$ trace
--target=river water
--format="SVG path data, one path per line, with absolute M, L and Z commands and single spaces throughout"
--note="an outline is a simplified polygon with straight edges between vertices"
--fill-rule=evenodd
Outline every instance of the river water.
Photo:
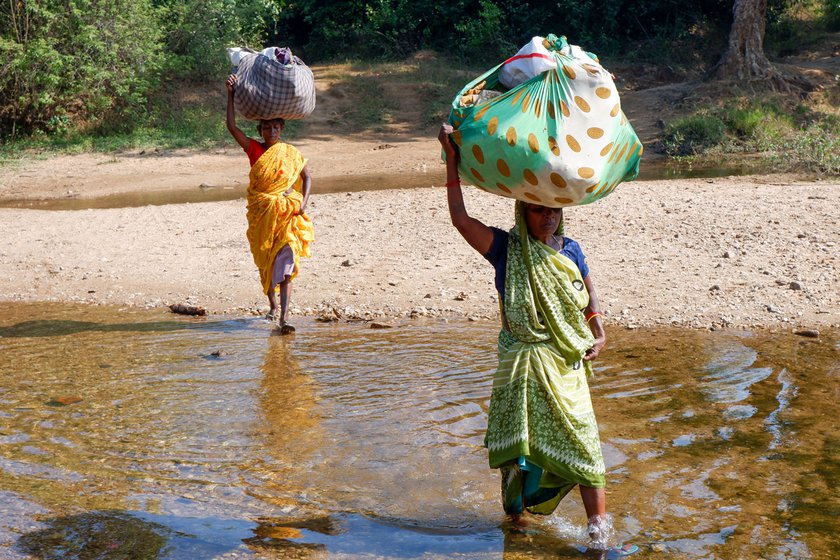
M 264 320 L 248 317 L 187 318 L 156 311 L 58 304 L 3 304 L 0 321 L 0 558 L 194 559 L 213 558 L 453 558 L 473 559 L 600 558 L 585 552 L 584 512 L 577 493 L 566 498 L 552 517 L 535 519 L 523 531 L 507 526 L 500 508 L 498 474 L 487 467 L 482 441 L 494 366 L 496 326 L 487 322 L 411 322 L 388 329 L 371 329 L 367 323 L 324 324 L 299 318 L 295 336 L 277 337 Z M 818 339 L 788 333 L 615 329 L 597 367 L 592 389 L 608 471 L 608 502 L 616 532 L 614 541 L 638 544 L 642 558 L 735 559 L 824 559 L 837 557 L 840 471 L 840 436 L 837 431 L 840 364 L 840 332 L 822 332 Z

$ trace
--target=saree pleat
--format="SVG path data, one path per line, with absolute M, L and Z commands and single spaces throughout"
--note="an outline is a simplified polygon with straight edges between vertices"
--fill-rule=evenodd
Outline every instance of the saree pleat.
M 503 498 L 507 513 L 519 513 L 523 507 L 534 513 L 551 513 L 562 498 L 577 484 L 593 487 L 605 487 L 605 470 L 595 416 L 586 377 L 591 374 L 591 364 L 582 360 L 585 351 L 593 345 L 594 339 L 581 312 L 589 298 L 577 267 L 571 260 L 529 236 L 522 215 L 521 203 L 517 203 L 517 225 L 511 230 L 509 239 L 504 311 L 508 328 L 501 331 L 498 342 L 499 364 L 494 378 L 485 443 L 489 451 L 490 467 L 502 469 Z
M 306 160 L 298 150 L 289 144 L 277 143 L 270 147 L 252 166 L 249 178 L 250 182 L 247 194 L 247 213 L 248 225 L 247 236 L 255 263 L 258 267 L 264 292 L 268 293 L 272 284 L 272 271 L 275 258 L 284 245 L 289 245 L 293 252 L 295 265 L 292 277 L 297 275 L 300 257 L 310 257 L 309 245 L 314 239 L 314 230 L 310 219 L 299 211 L 303 201 L 301 172 L 306 164 Z

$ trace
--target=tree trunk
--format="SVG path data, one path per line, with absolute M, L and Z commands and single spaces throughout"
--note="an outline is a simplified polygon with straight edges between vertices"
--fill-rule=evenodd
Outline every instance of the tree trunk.
M 739 79 L 774 78 L 779 75 L 764 54 L 763 43 L 765 31 L 767 0 L 734 0 L 734 20 L 730 31 L 728 48 L 721 59 L 709 73 L 710 77 L 722 79 Z

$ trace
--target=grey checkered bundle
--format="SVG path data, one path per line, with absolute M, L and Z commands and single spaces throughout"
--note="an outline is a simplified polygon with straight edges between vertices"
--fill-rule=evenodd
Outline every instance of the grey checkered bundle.
M 275 118 L 294 119 L 301 119 L 312 113 L 315 107 L 315 91 L 313 73 L 298 57 L 294 56 L 291 64 L 285 65 L 268 57 L 255 53 L 247 53 L 242 56 L 236 69 L 237 81 L 235 99 L 235 108 L 245 118 L 255 120 L 266 120 Z

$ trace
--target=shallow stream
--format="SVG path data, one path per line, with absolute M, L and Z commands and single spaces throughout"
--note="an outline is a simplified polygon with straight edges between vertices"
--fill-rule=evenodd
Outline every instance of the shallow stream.
M 496 325 L 488 323 L 408 323 L 388 329 L 371 329 L 367 323 L 324 324 L 299 318 L 295 336 L 277 337 L 263 319 L 231 317 L 187 318 L 156 311 L 47 304 L 3 304 L 0 319 L 0 558 L 132 558 L 155 559 L 256 558 L 462 558 L 474 559 L 600 558 L 585 552 L 583 508 L 576 493 L 566 498 L 552 517 L 533 521 L 523 532 L 506 525 L 500 507 L 498 474 L 488 468 L 482 442 L 495 359 Z M 840 510 L 840 435 L 837 431 L 840 364 L 840 333 L 827 331 L 817 340 L 792 334 L 672 330 L 612 331 L 591 385 L 608 469 L 608 503 L 616 530 L 615 541 L 639 544 L 643 558 L 734 559 L 828 559 L 840 544 L 836 525 Z
M 78 210 L 112 208 L 139 207 L 143 206 L 224 201 L 245 199 L 248 185 L 229 186 L 221 185 L 196 185 L 196 187 L 161 190 L 138 190 L 91 198 L 82 198 L 76 193 L 68 197 L 42 200 L 26 199 L 0 200 L 0 207 L 52 210 Z M 313 182 L 313 194 L 322 194 L 442 186 L 445 182 L 443 171 L 439 173 L 419 172 L 383 174 L 352 175 L 339 177 L 315 178 Z M 738 162 L 731 162 L 725 165 L 706 166 L 694 166 L 677 162 L 650 161 L 644 163 L 637 181 L 737 176 L 771 171 L 766 165 L 746 158 Z

